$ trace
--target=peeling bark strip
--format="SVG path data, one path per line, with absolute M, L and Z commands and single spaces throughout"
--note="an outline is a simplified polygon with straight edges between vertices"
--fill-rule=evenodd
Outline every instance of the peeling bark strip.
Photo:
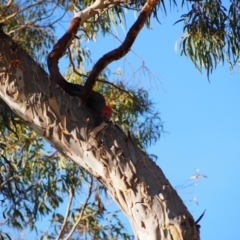
M 95 116 L 82 105 L 81 99 L 66 94 L 55 82 L 51 82 L 46 72 L 26 53 L 21 49 L 6 35 L 0 31 L 0 96 L 16 114 L 24 120 L 28 126 L 35 130 L 39 135 L 44 137 L 58 150 L 77 164 L 87 170 L 107 187 L 109 193 L 130 221 L 137 240 L 200 240 L 195 222 L 175 190 L 172 187 L 159 167 L 145 154 L 117 127 L 112 123 L 102 123 L 97 127 Z M 19 64 L 12 64 L 17 58 Z

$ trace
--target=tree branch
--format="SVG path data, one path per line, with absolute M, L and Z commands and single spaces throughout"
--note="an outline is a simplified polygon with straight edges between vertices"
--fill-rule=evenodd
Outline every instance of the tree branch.
M 90 18 L 93 16 L 100 10 L 106 9 L 106 8 L 114 3 L 114 0 L 104 1 L 106 0 L 96 0 L 94 3 L 85 9 L 79 12 L 75 13 L 74 17 L 67 31 L 66 32 L 58 41 L 54 46 L 52 51 L 49 53 L 47 61 L 51 80 L 55 82 L 67 92 L 68 94 L 73 95 L 73 93 L 75 89 L 73 84 L 67 82 L 63 77 L 59 71 L 58 66 L 58 62 L 60 58 L 64 55 L 67 49 L 71 44 L 76 35 L 78 30 L 80 26 Z M 92 92 L 90 88 L 90 92 L 88 93 L 88 99 Z M 87 104 L 87 99 L 83 102 Z
M 8 20 L 14 17 L 18 14 L 24 11 L 26 11 L 26 10 L 35 6 L 43 3 L 44 2 L 46 1 L 44 0 L 40 0 L 42 1 L 38 1 L 28 6 L 27 6 L 24 8 L 20 10 L 15 12 L 8 16 L 0 20 L 0 23 L 3 23 Z M 9 1 L 6 7 L 7 8 L 11 5 L 12 1 Z
M 69 56 L 69 59 L 72 66 L 73 70 L 74 73 L 81 77 L 86 77 L 88 76 L 77 71 L 77 69 L 75 67 L 74 60 L 73 62 L 72 55 L 70 49 L 71 48 L 67 48 Z
M 59 240 L 63 235 L 64 231 L 66 227 L 68 217 L 70 213 L 70 209 L 72 204 L 73 196 L 73 190 L 71 186 L 70 185 L 69 194 L 69 199 L 65 215 L 64 220 L 61 226 L 61 228 L 57 237 L 56 236 L 56 240 Z
M 70 239 L 76 228 L 79 224 L 82 219 L 84 211 L 85 211 L 87 205 L 92 193 L 93 183 L 93 178 L 94 177 L 90 176 L 91 179 L 90 186 L 89 190 L 88 195 L 82 207 L 81 211 L 77 220 L 69 233 L 66 238 L 63 239 L 66 240 Z
M 20 178 L 20 175 L 15 175 L 8 178 L 8 179 L 1 183 L 0 188 L 0 192 L 1 190 L 4 186 L 6 184 L 13 180 L 13 179 Z
M 103 70 L 112 62 L 121 58 L 126 55 L 129 51 L 136 38 L 146 22 L 152 11 L 159 1 L 157 0 L 148 0 L 143 7 L 137 19 L 128 32 L 125 39 L 121 45 L 118 48 L 111 51 L 106 54 L 101 58 L 100 58 L 94 66 L 84 85 L 83 91 L 82 91 L 81 95 L 82 101 L 86 102 L 90 96 L 91 92 L 92 89 L 98 77 Z

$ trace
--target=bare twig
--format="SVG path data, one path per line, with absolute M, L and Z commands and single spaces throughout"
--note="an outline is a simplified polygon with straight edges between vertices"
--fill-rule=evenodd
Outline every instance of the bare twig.
M 6 181 L 2 182 L 0 186 L 0 191 L 4 186 L 4 185 L 8 183 L 14 179 L 20 178 L 20 175 L 16 175 L 9 177 Z
M 70 239 L 76 228 L 79 224 L 83 217 L 83 214 L 87 206 L 89 200 L 91 196 L 93 187 L 93 177 L 91 176 L 90 175 L 91 179 L 90 186 L 89 190 L 88 195 L 82 207 L 81 211 L 77 220 L 69 233 L 66 238 L 63 239 L 66 240 Z
M 70 208 L 72 204 L 73 196 L 73 190 L 71 186 L 70 185 L 69 194 L 69 199 L 65 215 L 63 223 L 62 223 L 60 231 L 57 237 L 56 236 L 56 240 L 60 240 L 58 239 L 62 238 L 62 236 L 66 227 L 68 217 L 69 217 L 70 212 Z
M 136 98 L 131 95 L 128 91 L 123 89 L 108 81 L 104 80 L 97 79 L 96 81 L 108 84 L 112 86 L 122 92 L 124 92 L 134 101 L 141 107 L 145 108 L 146 106 L 141 104 Z
M 134 97 L 126 90 L 125 90 L 110 82 L 106 80 L 102 80 L 98 79 L 96 81 L 104 83 L 112 86 L 122 92 L 125 92 L 132 100 L 136 102 L 139 106 L 144 108 L 145 106 L 143 105 Z M 70 49 L 68 47 L 68 52 L 71 65 L 72 65 L 73 71 L 76 74 L 81 77 L 85 77 L 87 78 L 88 76 L 84 74 L 80 73 L 76 70 L 75 65 L 73 61 Z
M 3 7 L 2 11 L 1 16 L 4 16 L 7 11 L 13 2 L 13 0 L 9 0 L 5 7 Z
M 113 34 L 111 30 L 108 30 L 109 35 L 110 34 L 115 38 L 116 38 L 122 45 L 123 41 L 121 41 L 114 33 Z M 143 58 L 140 57 L 136 52 L 131 49 L 130 48 L 131 53 L 132 53 L 143 62 L 144 62 Z
M 9 15 L 6 17 L 0 20 L 0 23 L 2 23 L 14 17 L 18 14 L 27 10 L 28 9 L 40 4 L 41 4 L 46 1 L 44 0 L 40 1 L 38 1 L 28 6 L 27 6 L 24 8 L 11 14 L 12 15 Z M 10 0 L 9 2 L 11 2 Z
M 69 58 L 71 64 L 73 69 L 73 72 L 77 74 L 78 76 L 83 77 L 88 77 L 88 76 L 77 71 L 77 68 L 76 70 L 75 65 L 73 61 L 71 52 L 69 47 L 66 49 L 68 50 Z

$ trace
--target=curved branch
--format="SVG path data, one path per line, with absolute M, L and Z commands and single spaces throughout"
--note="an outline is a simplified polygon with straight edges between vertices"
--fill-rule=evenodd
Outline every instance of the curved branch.
M 49 53 L 47 61 L 49 71 L 51 80 L 55 82 L 60 86 L 66 91 L 71 94 L 71 91 L 70 86 L 66 80 L 63 77 L 59 71 L 58 65 L 58 61 L 64 54 L 66 50 L 70 45 L 76 34 L 80 25 L 81 20 L 82 19 L 78 17 L 73 19 L 67 31 L 63 36 L 63 37 L 59 39 L 57 43 L 54 45 L 53 50 Z
M 90 18 L 96 14 L 96 12 L 101 11 L 105 9 L 114 3 L 114 0 L 104 1 L 106 0 L 96 0 L 94 3 L 85 9 L 79 12 L 75 13 L 74 17 L 67 31 L 66 32 L 58 41 L 54 46 L 52 51 L 49 53 L 47 61 L 49 71 L 51 80 L 55 82 L 61 87 L 69 94 L 73 96 L 75 95 L 76 97 L 75 91 L 76 93 L 76 87 L 75 85 L 68 82 L 67 82 L 61 74 L 58 67 L 58 61 L 65 53 L 67 49 L 71 44 L 76 35 L 78 30 L 80 26 Z M 88 97 L 92 94 L 91 90 L 90 88 L 90 91 Z M 87 104 L 87 101 L 83 102 Z
M 159 1 L 157 0 L 148 0 L 143 7 L 138 18 L 132 26 L 128 32 L 126 37 L 122 44 L 117 48 L 109 52 L 100 58 L 94 66 L 89 76 L 86 81 L 82 92 L 81 93 L 81 97 L 84 102 L 87 102 L 88 98 L 90 97 L 91 91 L 100 73 L 112 62 L 121 58 L 127 54 L 130 50 L 130 49 L 136 38 L 146 22 L 152 11 Z

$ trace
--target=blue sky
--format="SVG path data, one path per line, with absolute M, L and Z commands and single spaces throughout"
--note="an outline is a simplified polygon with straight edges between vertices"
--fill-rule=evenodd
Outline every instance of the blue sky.
M 239 235 L 238 231 L 240 224 L 238 217 L 240 213 L 239 203 L 240 191 L 239 185 L 240 181 L 240 103 L 239 98 L 240 92 L 239 69 L 236 68 L 236 73 L 231 73 L 227 65 L 218 67 L 210 77 L 210 83 L 208 82 L 206 74 L 201 75 L 190 60 L 176 52 L 174 48 L 176 42 L 181 36 L 181 24 L 173 26 L 174 22 L 178 20 L 182 12 L 172 11 L 167 17 L 161 18 L 161 25 L 155 21 L 152 22 L 152 31 L 144 28 L 128 55 L 123 60 L 112 63 L 108 68 L 113 69 L 121 68 L 124 72 L 123 79 L 134 86 L 143 86 L 148 90 L 152 100 L 156 103 L 155 107 L 160 111 L 166 132 L 156 144 L 148 149 L 149 153 L 153 153 L 158 156 L 158 163 L 171 183 L 175 187 L 196 220 L 206 208 L 206 214 L 201 221 L 201 238 L 205 240 L 220 239 L 237 239 Z M 96 43 L 87 44 L 91 50 L 93 63 L 97 61 L 103 54 L 119 45 L 118 40 L 112 36 L 104 38 L 99 37 Z M 155 77 L 148 78 L 140 71 L 136 72 L 142 65 L 142 59 L 146 66 Z M 208 177 L 200 179 L 195 186 L 194 181 L 190 180 L 190 176 L 197 173 Z M 118 32 L 118 38 L 123 39 L 124 34 L 121 28 Z M 134 19 L 130 13 L 128 19 L 128 28 Z M 198 203 L 193 199 L 197 199 Z

